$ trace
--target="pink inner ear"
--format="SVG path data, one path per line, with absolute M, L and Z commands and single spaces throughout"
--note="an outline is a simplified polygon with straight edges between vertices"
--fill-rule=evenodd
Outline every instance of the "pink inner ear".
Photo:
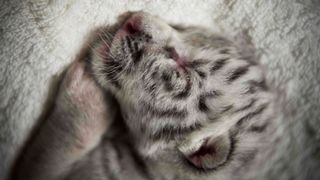
M 126 21 L 122 27 L 122 29 L 128 33 L 129 34 L 135 34 L 140 31 L 142 30 L 140 30 L 141 26 L 140 28 L 141 21 L 141 17 L 136 15 L 133 15 L 133 16 L 126 20 Z
M 131 22 L 127 22 L 125 25 L 125 30 L 130 34 L 134 34 L 138 32 L 139 32 L 139 30 L 137 26 Z
M 209 159 L 213 159 L 217 152 L 215 145 L 216 144 L 208 144 L 208 138 L 201 146 L 199 149 L 187 157 L 187 158 L 191 163 L 197 167 L 201 168 L 205 168 L 201 159 L 202 158 L 205 156 L 212 157 Z

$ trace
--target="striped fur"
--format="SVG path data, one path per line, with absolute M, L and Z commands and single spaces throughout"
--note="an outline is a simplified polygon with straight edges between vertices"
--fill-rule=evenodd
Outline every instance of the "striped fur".
M 263 133 L 265 128 L 257 128 L 256 124 L 269 124 L 263 121 L 270 120 L 273 113 L 273 98 L 272 93 L 268 91 L 262 69 L 257 62 L 253 62 L 241 54 L 241 48 L 231 40 L 204 29 L 193 27 L 176 28 L 167 24 L 161 20 L 146 13 L 138 13 L 143 22 L 140 34 L 128 35 L 120 38 L 116 36 L 109 43 L 110 48 L 107 57 L 101 59 L 99 53 L 94 53 L 92 59 L 95 76 L 100 84 L 115 95 L 120 104 L 121 109 L 126 115 L 125 121 L 136 140 L 136 147 L 143 156 L 157 160 L 165 152 L 177 152 L 177 146 L 181 154 L 186 154 L 195 149 L 204 138 L 224 136 L 228 134 L 248 133 L 254 129 L 255 132 Z M 103 71 L 115 72 L 118 81 L 122 88 L 118 88 L 112 85 L 114 79 L 110 79 Z M 186 61 L 186 66 L 180 69 L 174 60 L 176 56 L 184 57 Z M 170 163 L 179 161 L 177 154 L 173 153 L 176 157 L 168 156 L 162 161 Z M 109 61 L 121 65 L 122 71 L 109 66 Z M 215 130 L 215 126 L 223 128 L 223 130 Z M 161 29 L 161 37 L 158 33 L 157 29 Z M 103 42 L 97 47 L 106 46 Z M 237 140 L 237 135 L 230 136 Z
M 152 180 L 247 179 L 243 174 L 250 171 L 251 166 L 257 168 L 257 159 L 263 155 L 263 147 L 268 145 L 268 134 L 273 125 L 273 119 L 276 113 L 274 96 L 267 84 L 262 69 L 258 63 L 248 59 L 242 53 L 242 47 L 232 40 L 213 33 L 206 29 L 198 27 L 171 26 L 158 18 L 142 12 L 124 14 L 118 24 L 107 28 L 100 32 L 94 40 L 87 58 L 90 64 L 90 73 L 86 72 L 83 63 L 76 62 L 69 70 L 61 86 L 53 113 L 40 129 L 37 135 L 25 151 L 14 172 L 13 179 L 36 180 L 45 179 L 60 180 L 64 179 L 75 180 L 129 179 L 133 180 L 148 179 Z M 128 27 L 131 34 L 126 34 L 120 31 L 124 23 L 130 20 L 129 18 L 139 18 L 139 30 L 132 24 Z M 110 98 L 104 105 L 102 89 L 107 94 L 111 93 L 117 102 L 113 104 Z M 120 111 L 116 114 L 118 106 Z

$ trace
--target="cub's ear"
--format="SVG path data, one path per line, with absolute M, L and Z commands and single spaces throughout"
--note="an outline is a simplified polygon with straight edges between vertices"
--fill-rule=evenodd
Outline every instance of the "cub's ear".
M 202 143 L 199 148 L 198 148 L 194 151 L 186 153 L 182 152 L 189 163 L 197 168 L 204 169 L 204 170 L 215 169 L 227 162 L 232 152 L 232 143 L 230 138 L 229 135 L 221 135 L 223 136 L 215 137 L 208 137 L 202 141 Z

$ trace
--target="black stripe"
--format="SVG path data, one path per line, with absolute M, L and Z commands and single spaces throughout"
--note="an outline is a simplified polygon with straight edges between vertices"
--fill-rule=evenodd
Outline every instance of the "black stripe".
M 252 99 L 249 104 L 246 105 L 234 111 L 235 112 L 240 112 L 248 109 L 254 105 L 257 100 L 258 99 Z
M 229 105 L 224 107 L 223 107 L 222 111 L 219 113 L 224 113 L 229 111 L 230 110 L 234 107 L 233 105 Z
M 143 53 L 143 51 L 141 50 L 139 50 L 133 53 L 132 54 L 131 56 L 133 60 L 134 64 L 136 64 L 141 61 Z
M 162 73 L 162 77 L 161 75 L 162 80 L 166 82 L 171 81 L 171 76 L 166 72 Z
M 146 81 L 146 82 L 150 80 L 145 78 L 148 76 L 146 75 L 149 75 L 151 69 L 151 65 L 152 66 L 154 62 L 150 61 L 148 61 L 148 62 L 144 64 L 144 68 L 147 69 L 147 72 L 144 72 L 142 78 L 142 79 Z M 159 67 L 155 67 L 154 71 L 151 73 L 151 78 L 155 79 L 157 77 L 158 73 L 157 73 L 159 69 Z
M 217 90 L 212 90 L 212 91 L 201 94 L 199 98 L 198 105 L 198 109 L 203 112 L 207 112 L 209 109 L 206 103 L 206 99 L 209 98 L 214 98 L 222 95 L 222 92 L 221 92 Z
M 152 59 L 152 61 L 151 59 L 147 65 L 146 63 L 146 68 L 147 72 L 151 72 L 150 71 L 153 65 L 156 61 L 156 59 Z
M 198 104 L 198 109 L 203 112 L 207 112 L 209 109 L 205 101 L 207 99 L 203 96 L 200 96 Z
M 107 71 L 115 69 L 118 71 L 122 71 L 123 70 L 123 66 L 124 66 L 121 62 L 111 59 L 105 62 L 105 67 Z
M 170 91 L 174 90 L 173 89 L 173 85 L 171 79 L 172 77 L 167 73 L 163 73 L 161 77 L 161 78 L 164 82 L 165 90 Z
M 132 43 L 134 44 L 134 50 L 137 51 L 139 50 L 138 43 L 136 42 Z
M 177 138 L 178 136 L 185 135 L 194 131 L 198 130 L 203 126 L 199 123 L 196 123 L 192 125 L 187 127 L 181 127 L 180 125 L 176 126 L 170 125 L 168 124 L 156 131 L 151 133 L 150 137 L 155 141 L 160 140 L 163 140 L 161 139 L 168 141 Z
M 175 99 L 181 99 L 189 97 L 192 84 L 191 79 L 190 81 L 190 77 L 189 74 L 186 78 L 186 82 L 187 80 L 185 88 L 183 90 L 173 97 Z
M 218 120 L 219 120 L 220 116 L 210 116 L 212 117 L 208 117 L 208 120 L 212 122 L 214 122 Z
M 248 81 L 248 85 L 249 84 L 247 91 L 246 90 L 245 94 L 252 94 L 256 92 L 257 90 L 261 90 L 266 91 L 269 89 L 267 85 L 265 80 L 264 79 L 261 81 L 252 80 Z
M 220 96 L 224 95 L 223 94 L 221 91 L 217 90 L 211 90 L 211 91 L 203 93 L 202 96 L 209 97 L 210 98 L 214 98 Z
M 150 88 L 151 88 L 151 94 L 149 94 L 153 97 L 155 97 L 156 93 L 157 84 L 156 86 L 156 84 L 152 84 Z
M 246 164 L 251 161 L 255 158 L 258 152 L 258 150 L 256 149 L 253 149 L 245 151 L 245 153 L 242 153 L 241 156 L 238 157 L 239 161 L 240 161 L 244 164 Z
M 164 86 L 166 91 L 172 91 L 173 89 L 173 84 L 172 86 L 171 82 L 165 82 L 165 85 Z
M 236 80 L 247 73 L 249 69 L 249 66 L 244 66 L 239 68 L 238 68 L 231 73 L 231 74 L 227 79 L 228 82 L 230 83 Z
M 268 90 L 268 87 L 266 82 L 264 78 L 262 81 L 258 82 L 253 81 L 252 84 L 261 89 L 262 90 Z
M 120 41 L 121 45 L 121 47 L 122 53 L 126 53 L 125 48 L 125 43 L 124 39 L 121 39 L 121 43 Z
M 157 72 L 158 66 L 151 74 L 151 78 L 154 79 L 156 79 L 158 74 Z
M 150 72 L 152 69 L 153 64 L 156 62 L 156 59 L 152 59 L 149 61 L 146 62 L 148 63 L 144 63 L 144 68 L 146 71 L 143 76 L 145 78 L 148 74 L 149 76 Z
M 195 70 L 195 71 L 199 76 L 200 77 L 203 79 L 206 78 L 207 74 L 206 76 L 206 73 L 199 70 Z
M 155 92 L 154 91 L 157 86 L 155 83 L 150 84 L 152 85 L 146 86 L 145 87 L 145 88 L 147 91 L 151 93 L 151 92 Z
M 211 61 L 202 59 L 198 59 L 196 60 L 195 60 L 191 62 L 188 64 L 190 67 L 197 68 L 197 67 L 205 65 L 209 63 Z
M 148 39 L 148 41 L 152 39 L 152 36 L 148 34 L 144 33 L 144 37 L 145 37 L 147 41 Z
M 264 104 L 262 105 L 258 108 L 258 109 L 254 111 L 249 113 L 241 118 L 237 121 L 236 126 L 240 126 L 245 122 L 262 113 L 263 113 L 263 111 L 267 108 L 268 104 Z
M 177 106 L 170 109 L 160 109 L 153 106 L 146 102 L 142 102 L 143 107 L 146 107 L 143 109 L 147 112 L 145 113 L 150 113 L 154 116 L 163 118 L 164 117 L 171 117 L 180 119 L 185 118 L 188 114 L 187 110 L 186 109 L 178 110 Z
M 126 36 L 125 39 L 130 52 L 130 53 L 134 53 L 134 50 L 132 45 L 132 41 L 130 37 L 128 36 Z
M 148 73 L 143 73 L 142 76 L 142 81 L 143 79 L 146 83 L 148 81 L 147 77 Z
M 223 67 L 226 63 L 228 59 L 229 58 L 222 58 L 224 59 L 220 59 L 214 62 L 213 66 L 210 68 L 210 73 L 212 74 L 218 70 L 222 68 L 223 68 Z
M 268 125 L 268 123 L 265 123 L 265 124 L 258 126 L 254 126 L 250 127 L 249 131 L 259 133 L 261 133 L 265 131 Z
M 179 78 L 180 78 L 180 73 L 177 71 L 175 71 L 176 77 Z

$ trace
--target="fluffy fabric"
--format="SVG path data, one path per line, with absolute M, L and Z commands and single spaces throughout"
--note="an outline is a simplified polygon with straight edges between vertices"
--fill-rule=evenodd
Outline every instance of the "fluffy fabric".
M 280 91 L 281 95 L 285 98 L 284 102 L 285 110 L 278 129 L 273 138 L 276 144 L 272 158 L 268 159 L 265 169 L 257 170 L 260 179 L 315 179 L 317 175 L 315 170 L 319 169 L 320 153 L 320 105 L 320 71 L 320 2 L 316 0 L 271 0 L 267 1 L 245 0 L 209 0 L 198 1 L 186 0 L 176 1 L 164 0 L 160 1 L 144 0 L 115 1 L 111 0 L 64 1 L 36 0 L 23 1 L 15 0 L 1 0 L 0 5 L 0 40 L 1 44 L 0 53 L 0 150 L 0 180 L 5 178 L 19 149 L 23 144 L 42 113 L 52 89 L 52 85 L 67 65 L 75 59 L 89 32 L 99 26 L 113 23 L 118 15 L 129 10 L 143 10 L 162 17 L 170 22 L 205 26 L 224 33 L 236 34 L 241 31 L 247 32 L 257 49 L 263 63 L 268 69 L 268 77 Z

